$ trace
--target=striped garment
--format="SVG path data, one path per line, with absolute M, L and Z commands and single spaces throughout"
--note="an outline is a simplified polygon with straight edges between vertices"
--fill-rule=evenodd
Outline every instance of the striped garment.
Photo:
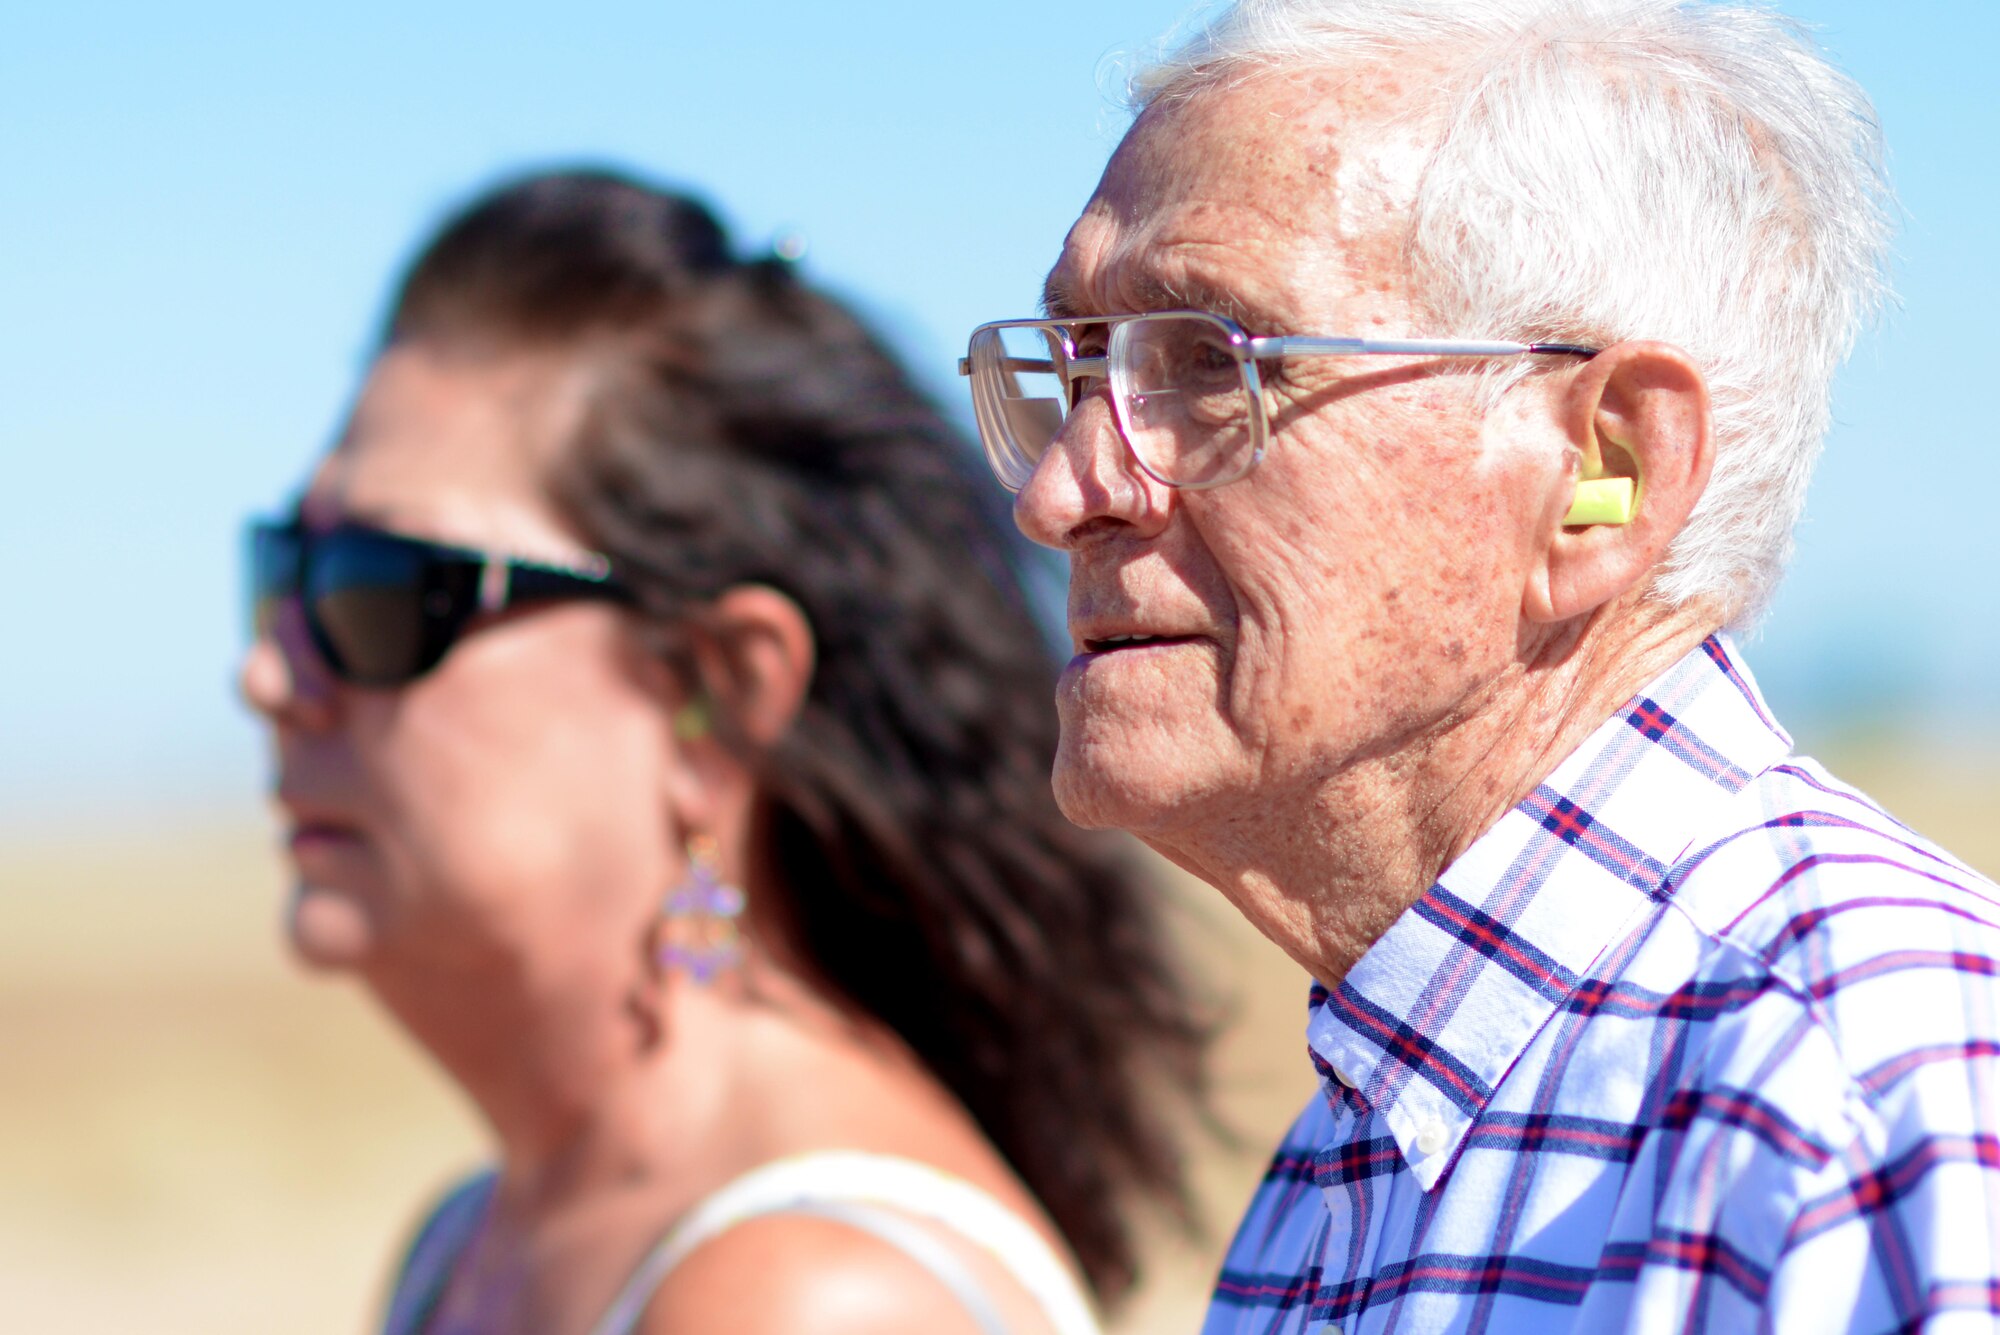
M 1601 728 L 1540 787 L 1469 848 L 1330 993 L 1314 985 L 1307 1040 L 1322 1086 L 1275 1158 L 1227 1255 L 1205 1332 L 1779 1332 L 1994 1331 L 2000 1314 L 2000 891 L 1798 756 L 1724 639 L 1707 640 Z

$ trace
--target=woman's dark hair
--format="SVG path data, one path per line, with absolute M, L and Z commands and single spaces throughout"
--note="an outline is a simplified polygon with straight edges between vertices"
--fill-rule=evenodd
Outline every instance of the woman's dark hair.
M 739 263 L 715 217 L 698 202 L 608 172 L 576 171 L 534 176 L 480 198 L 451 220 L 414 262 L 395 300 L 384 342 L 472 340 L 590 357 L 599 386 L 557 480 L 558 498 L 588 541 L 611 557 L 679 671 L 692 674 L 688 632 L 719 593 L 749 581 L 784 590 L 809 617 L 818 655 L 808 701 L 790 733 L 760 754 L 743 748 L 761 781 L 763 852 L 789 896 L 795 942 L 824 980 L 898 1032 L 965 1105 L 1052 1215 L 1102 1300 L 1116 1300 L 1134 1278 L 1134 1245 L 1122 1206 L 1138 1195 L 1189 1217 L 1175 1118 L 1201 1091 L 1203 1028 L 1174 966 L 1151 891 L 1118 847 L 1068 824 L 1051 799 L 1054 668 L 1017 576 L 1020 553 L 994 488 L 962 439 L 857 317 L 774 258 Z

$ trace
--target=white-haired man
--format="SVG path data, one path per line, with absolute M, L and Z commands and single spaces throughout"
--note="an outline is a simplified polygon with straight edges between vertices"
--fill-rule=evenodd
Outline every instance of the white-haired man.
M 1139 112 L 1048 276 L 1045 319 L 981 327 L 965 362 L 987 451 L 1029 536 L 1070 556 L 1073 659 L 1060 680 L 1059 800 L 1078 822 L 1129 830 L 1221 891 L 1315 978 L 1307 1040 L 1323 1086 L 1274 1162 L 1226 1258 L 1208 1331 L 1632 1331 L 1989 1329 L 2000 1304 L 2000 912 L 1993 887 L 1791 751 L 1722 629 L 1754 617 L 1778 576 L 1827 416 L 1829 378 L 1880 297 L 1889 205 L 1869 103 L 1795 28 L 1764 10 L 1661 0 L 1245 0 L 1137 83 Z

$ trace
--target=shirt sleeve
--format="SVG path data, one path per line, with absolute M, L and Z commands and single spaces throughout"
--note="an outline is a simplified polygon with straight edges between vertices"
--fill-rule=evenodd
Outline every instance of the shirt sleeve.
M 1875 1020 L 1878 1046 L 1858 1076 L 1866 1110 L 1856 1135 L 1808 1181 L 1792 1218 L 1770 1289 L 1765 1327 L 1774 1332 L 1993 1331 L 2000 1316 L 2000 1033 L 1992 951 L 1956 950 L 1913 963 L 1903 982 L 1909 1005 L 1884 1007 Z

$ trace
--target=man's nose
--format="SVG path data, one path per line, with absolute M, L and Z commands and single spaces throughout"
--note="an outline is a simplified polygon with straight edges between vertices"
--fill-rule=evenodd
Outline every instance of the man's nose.
M 1125 443 L 1111 406 L 1108 389 L 1101 380 L 1084 382 L 1088 391 L 1066 419 L 1014 501 L 1015 523 L 1030 540 L 1051 548 L 1070 549 L 1093 533 L 1110 528 L 1132 528 L 1148 534 L 1164 523 L 1171 492 L 1142 471 Z

